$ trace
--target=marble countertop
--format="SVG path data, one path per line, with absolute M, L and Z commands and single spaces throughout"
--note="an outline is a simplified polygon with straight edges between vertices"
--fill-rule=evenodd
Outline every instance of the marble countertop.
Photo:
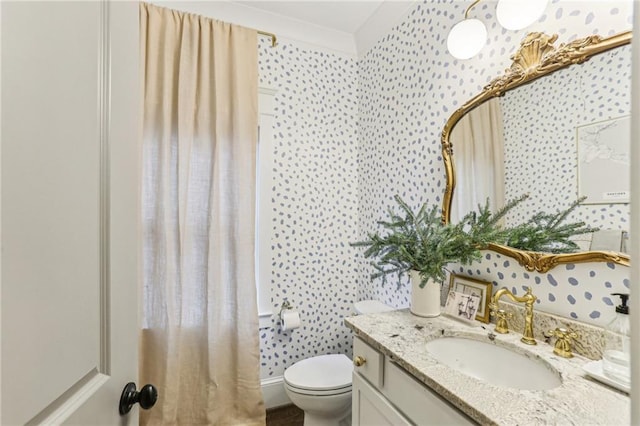
M 444 336 L 468 337 L 489 342 L 488 333 L 493 331 L 494 325 L 476 322 L 471 325 L 441 315 L 435 318 L 423 318 L 412 315 L 407 309 L 345 318 L 345 323 L 356 335 L 388 357 L 473 419 L 484 425 L 630 425 L 630 397 L 623 393 L 587 377 L 582 368 L 590 359 L 579 356 L 570 359 L 562 358 L 553 354 L 553 346 L 540 341 L 534 346 L 525 345 L 519 341 L 521 334 L 512 331 L 508 334 L 496 334 L 494 342 L 498 345 L 508 347 L 531 358 L 539 358 L 545 361 L 561 374 L 562 384 L 554 389 L 539 391 L 520 390 L 492 385 L 469 376 L 440 363 L 429 354 L 425 345 L 427 341 Z

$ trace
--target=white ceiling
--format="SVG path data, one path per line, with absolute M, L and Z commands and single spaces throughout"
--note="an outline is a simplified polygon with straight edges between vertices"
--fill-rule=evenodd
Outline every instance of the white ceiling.
M 382 4 L 385 0 L 349 1 L 245 1 L 237 0 L 232 2 L 254 8 L 324 27 L 348 33 L 353 35 L 360 29 Z
M 347 38 L 354 47 L 350 49 L 352 54 L 363 54 L 393 27 L 410 9 L 419 0 L 344 0 L 340 1 L 330 0 L 282 0 L 278 1 L 262 0 L 229 0 L 230 2 L 246 8 L 268 13 L 275 18 L 301 22 L 311 32 L 314 28 L 342 33 L 342 39 Z

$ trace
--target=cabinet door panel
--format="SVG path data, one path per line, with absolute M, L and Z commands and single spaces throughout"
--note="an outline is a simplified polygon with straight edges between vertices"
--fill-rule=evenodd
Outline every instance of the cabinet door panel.
M 414 378 L 402 369 L 389 360 L 385 358 L 384 373 L 384 385 L 382 392 L 401 412 L 418 425 L 436 425 L 440 426 L 449 425 L 472 425 L 476 423 L 425 385 Z
M 406 419 L 378 392 L 358 374 L 354 372 L 352 390 L 353 394 L 352 415 L 352 426 L 395 426 L 410 425 L 411 423 Z

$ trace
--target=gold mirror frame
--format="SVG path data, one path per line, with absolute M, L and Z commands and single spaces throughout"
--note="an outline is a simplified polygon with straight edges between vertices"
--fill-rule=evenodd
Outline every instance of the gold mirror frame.
M 455 169 L 453 159 L 453 148 L 450 138 L 451 131 L 463 116 L 482 103 L 489 99 L 503 95 L 507 91 L 571 65 L 583 63 L 592 56 L 630 43 L 632 35 L 631 30 L 606 38 L 594 35 L 563 44 L 556 48 L 553 44 L 557 39 L 557 35 L 549 35 L 539 32 L 528 33 L 522 41 L 519 49 L 511 58 L 513 62 L 503 75 L 494 79 L 478 94 L 453 113 L 446 123 L 441 136 L 442 153 L 446 174 L 446 185 L 442 210 L 442 221 L 447 224 L 450 220 L 451 205 L 455 184 Z M 514 258 L 529 271 L 546 272 L 559 264 L 589 262 L 609 262 L 629 266 L 630 259 L 627 254 L 603 251 L 591 251 L 567 254 L 554 254 L 524 251 L 509 247 L 490 243 L 487 249 Z

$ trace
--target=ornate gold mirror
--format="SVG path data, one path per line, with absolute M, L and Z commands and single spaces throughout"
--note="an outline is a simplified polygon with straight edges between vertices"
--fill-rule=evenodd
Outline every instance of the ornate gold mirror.
M 492 243 L 488 249 L 516 259 L 526 270 L 545 272 L 559 264 L 598 261 L 629 265 L 629 257 L 621 246 L 619 250 L 612 248 L 612 236 L 618 235 L 619 242 L 623 243 L 629 221 L 628 186 L 630 93 L 631 75 L 631 31 L 606 38 L 594 35 L 555 47 L 556 35 L 551 36 L 541 33 L 530 33 L 524 38 L 519 49 L 512 57 L 513 63 L 502 75 L 494 79 L 477 95 L 468 101 L 449 118 L 442 133 L 442 151 L 447 180 L 443 204 L 443 221 L 450 222 L 452 214 L 459 217 L 491 198 L 499 208 L 504 202 L 528 193 L 530 197 L 512 217 L 505 218 L 506 226 L 521 222 L 539 211 L 551 213 L 567 208 L 581 196 L 588 196 L 572 213 L 571 219 L 603 230 L 598 237 L 581 243 L 582 252 L 559 254 L 525 251 Z M 608 242 L 604 249 L 598 248 L 603 234 Z M 462 197 L 457 199 L 456 183 Z M 468 195 L 479 194 L 475 199 Z

